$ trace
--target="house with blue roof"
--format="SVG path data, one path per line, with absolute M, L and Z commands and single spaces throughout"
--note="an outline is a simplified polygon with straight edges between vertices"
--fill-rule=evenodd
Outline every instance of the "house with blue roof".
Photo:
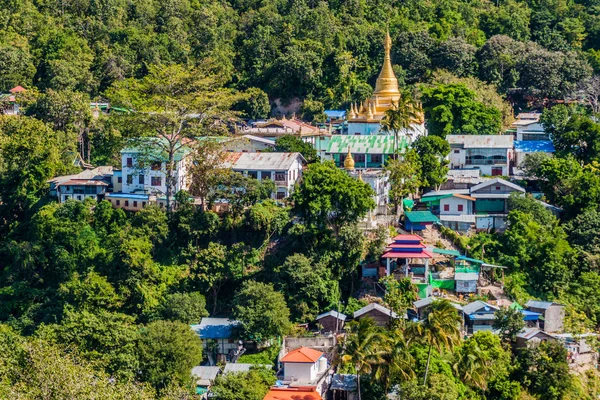
M 499 308 L 482 301 L 478 300 L 463 306 L 464 323 L 467 334 L 473 334 L 480 331 L 492 331 L 492 327 L 495 319 L 495 312 L 499 310 Z
M 211 365 L 215 365 L 217 360 L 222 360 L 240 350 L 241 345 L 237 339 L 237 330 L 241 323 L 236 320 L 232 320 L 228 318 L 213 318 L 207 317 L 201 319 L 200 324 L 191 325 L 191 329 L 199 336 L 203 343 L 204 352 L 207 356 Z

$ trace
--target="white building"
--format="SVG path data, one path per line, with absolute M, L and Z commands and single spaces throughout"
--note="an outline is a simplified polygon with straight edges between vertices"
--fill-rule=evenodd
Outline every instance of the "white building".
M 111 166 L 102 166 L 92 169 L 83 171 L 77 174 L 56 177 L 49 180 L 50 188 L 50 194 L 56 196 L 60 203 L 70 200 L 82 201 L 88 198 L 93 198 L 94 200 L 101 201 L 110 189 L 112 183 L 113 169 Z
M 520 141 L 545 140 L 549 140 L 549 135 L 545 131 L 544 127 L 539 121 L 542 113 L 522 113 L 517 116 L 517 120 L 511 125 L 511 129 L 516 130 L 516 140 Z
M 123 149 L 121 152 L 122 166 L 122 193 L 128 193 L 167 194 L 167 166 L 168 158 L 167 154 L 155 148 L 144 147 L 140 146 Z M 174 195 L 181 190 L 187 190 L 189 186 L 188 169 L 190 161 L 188 157 L 189 149 L 184 147 L 175 154 L 175 169 L 173 173 L 175 180 Z
M 374 193 L 372 197 L 376 205 L 374 212 L 375 215 L 382 215 L 387 214 L 387 209 L 389 202 L 389 194 L 390 188 L 389 177 L 389 173 L 381 169 L 367 169 L 363 170 L 357 170 L 350 172 L 350 175 L 368 184 L 373 189 Z
M 327 366 L 327 360 L 322 352 L 306 347 L 301 347 L 287 353 L 279 362 L 283 365 L 284 377 L 284 381 L 289 381 L 299 383 L 311 384 L 316 382 L 322 373 L 326 372 Z
M 510 164 L 513 158 L 514 139 L 512 135 L 447 135 L 446 140 L 450 143 L 451 151 L 449 157 L 451 169 L 475 168 L 480 169 L 482 175 L 497 176 L 508 176 L 510 173 Z
M 265 179 L 272 180 L 276 185 L 274 196 L 277 199 L 283 199 L 289 196 L 292 192 L 295 184 L 301 179 L 302 175 L 303 167 L 306 161 L 300 153 L 243 153 L 239 152 L 226 154 L 225 165 L 235 171 L 241 173 L 246 176 L 254 178 L 260 181 Z

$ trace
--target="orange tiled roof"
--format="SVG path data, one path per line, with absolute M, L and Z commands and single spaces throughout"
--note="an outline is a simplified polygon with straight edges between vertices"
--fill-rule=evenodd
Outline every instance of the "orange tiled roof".
M 305 388 L 272 388 L 266 395 L 263 400 L 322 400 L 322 398 L 317 392 L 309 390 Z
M 21 86 L 16 86 L 16 87 L 10 90 L 9 92 L 14 94 L 15 93 L 19 93 L 25 91 L 27 91 Z
M 283 362 L 309 363 L 313 363 L 323 356 L 322 352 L 306 347 L 302 347 L 289 352 L 279 361 Z

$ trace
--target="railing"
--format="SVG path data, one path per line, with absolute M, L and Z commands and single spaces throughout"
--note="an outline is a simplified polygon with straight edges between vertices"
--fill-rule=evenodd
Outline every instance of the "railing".
M 471 159 L 467 158 L 466 161 L 466 165 L 486 165 L 503 164 L 507 164 L 507 159 Z

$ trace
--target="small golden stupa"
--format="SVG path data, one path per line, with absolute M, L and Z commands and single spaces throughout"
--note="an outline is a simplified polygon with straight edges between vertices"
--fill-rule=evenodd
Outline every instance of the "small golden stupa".
M 347 171 L 354 171 L 355 169 L 355 162 L 352 156 L 351 151 L 349 146 L 348 148 L 348 152 L 346 157 L 344 161 L 344 169 Z

